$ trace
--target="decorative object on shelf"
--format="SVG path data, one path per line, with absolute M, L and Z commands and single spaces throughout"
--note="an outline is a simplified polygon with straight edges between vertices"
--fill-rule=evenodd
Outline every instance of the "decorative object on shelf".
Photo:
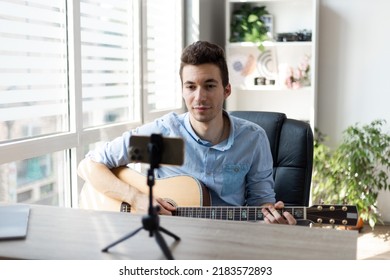
M 267 40 L 272 36 L 270 32 L 273 30 L 272 17 L 267 10 L 265 6 L 253 6 L 247 3 L 243 3 L 240 7 L 233 12 L 231 19 L 230 28 L 231 26 L 230 42 L 248 42 L 259 43 L 259 48 L 261 51 L 264 50 L 263 42 Z
M 242 84 L 247 76 L 252 75 L 256 68 L 256 60 L 254 56 L 255 55 L 249 54 L 238 53 L 228 58 L 229 69 L 231 69 L 230 74 L 230 79 L 232 84 Z
M 261 77 L 256 77 L 254 80 L 254 85 L 275 85 L 275 80 L 273 79 L 268 79 L 264 77 L 260 76 Z
M 310 81 L 310 57 L 309 55 L 305 55 L 303 59 L 299 65 L 295 68 L 291 67 L 287 67 L 286 72 L 286 76 L 284 80 L 285 85 L 290 89 L 298 89 L 305 86 L 310 86 L 311 82 Z
M 266 85 L 266 78 L 261 76 L 262 77 L 256 77 L 254 80 L 254 84 L 257 85 Z
M 245 87 L 252 87 L 256 85 L 275 85 L 277 80 L 279 83 L 276 49 L 274 46 L 267 46 L 264 52 L 260 52 L 256 45 L 252 45 L 243 47 L 239 46 L 231 48 L 227 56 L 227 61 L 230 77 L 230 82 L 232 86 Z M 264 82 L 262 82 L 262 78 L 264 78 Z
M 380 212 L 377 206 L 377 199 L 379 190 L 390 190 L 390 135 L 382 131 L 383 126 L 386 124 L 386 120 L 375 120 L 367 125 L 362 125 L 356 124 L 349 127 L 343 132 L 343 142 L 336 148 L 332 149 L 324 144 L 325 137 L 318 129 L 316 132 L 314 147 L 313 184 L 313 203 L 345 203 L 356 205 L 361 218 L 369 224 L 372 228 L 379 222 L 383 223 L 380 217 Z
M 305 29 L 304 30 L 296 32 L 288 33 L 278 33 L 277 36 L 277 41 L 279 42 L 283 42 L 302 41 L 311 41 L 312 37 L 312 32 Z
M 277 78 L 278 72 L 277 65 L 276 52 L 274 47 L 266 47 L 268 48 L 263 51 L 262 51 L 258 57 L 257 62 L 257 68 L 260 75 L 265 77 L 269 80 L 274 80 Z

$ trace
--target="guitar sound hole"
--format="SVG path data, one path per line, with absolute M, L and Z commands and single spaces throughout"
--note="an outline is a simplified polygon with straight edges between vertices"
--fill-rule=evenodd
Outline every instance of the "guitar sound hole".
M 126 212 L 130 213 L 131 211 L 131 205 L 125 202 L 122 202 L 120 208 L 120 212 Z

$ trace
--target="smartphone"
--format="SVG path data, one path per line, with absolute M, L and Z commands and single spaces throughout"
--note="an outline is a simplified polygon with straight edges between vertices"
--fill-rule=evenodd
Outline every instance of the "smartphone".
M 161 141 L 162 145 L 162 152 L 161 157 L 160 164 L 173 165 L 182 165 L 184 162 L 184 143 L 183 139 L 179 138 L 169 137 L 163 137 L 159 134 L 155 134 L 150 136 L 146 136 L 132 135 L 130 138 L 130 142 L 129 157 L 132 162 L 139 163 L 150 163 L 149 152 L 149 146 L 156 138 Z

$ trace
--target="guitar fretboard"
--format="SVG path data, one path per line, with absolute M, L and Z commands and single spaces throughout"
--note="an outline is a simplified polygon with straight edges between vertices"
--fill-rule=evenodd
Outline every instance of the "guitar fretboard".
M 212 219 L 221 220 L 246 221 L 259 221 L 263 219 L 262 207 L 238 207 L 218 206 L 216 207 L 178 207 L 172 214 L 175 216 Z M 295 219 L 305 219 L 305 208 L 299 207 L 295 207 L 291 208 L 286 208 L 277 211 L 280 213 L 286 211 L 292 214 Z

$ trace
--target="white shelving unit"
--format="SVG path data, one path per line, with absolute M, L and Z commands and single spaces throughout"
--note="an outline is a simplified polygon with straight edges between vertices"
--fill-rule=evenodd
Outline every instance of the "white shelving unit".
M 308 121 L 314 130 L 316 119 L 317 70 L 317 38 L 319 6 L 318 0 L 249 0 L 245 1 L 239 0 L 226 0 L 226 52 L 232 89 L 232 95 L 227 99 L 226 110 L 255 110 L 284 112 L 288 117 Z M 265 51 L 260 51 L 257 44 L 248 42 L 230 43 L 230 27 L 232 13 L 244 3 L 257 6 L 265 6 L 268 12 L 272 15 L 273 23 L 273 39 L 264 43 Z M 302 71 L 308 75 L 308 79 L 301 86 L 289 87 L 286 83 L 289 71 L 297 72 L 306 61 L 310 68 L 308 72 Z M 291 33 L 305 31 L 311 32 L 311 41 L 295 41 L 281 42 L 277 41 L 277 35 L 281 33 Z M 266 80 L 266 85 L 261 85 L 263 81 L 258 79 L 263 76 Z

